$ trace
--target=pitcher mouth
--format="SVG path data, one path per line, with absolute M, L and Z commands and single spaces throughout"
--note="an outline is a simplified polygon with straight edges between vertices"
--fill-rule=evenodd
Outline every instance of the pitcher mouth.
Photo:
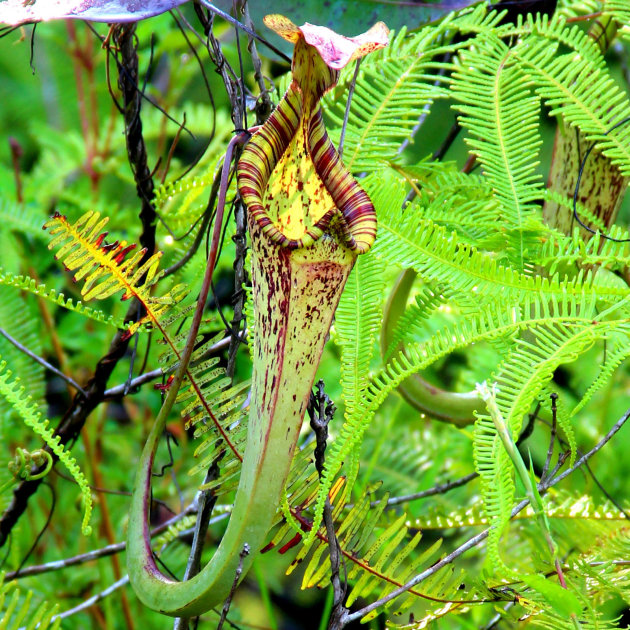
M 387 44 L 387 29 L 383 25 L 353 39 L 339 36 L 328 29 L 307 24 L 299 28 L 282 16 L 267 16 L 266 23 L 283 37 L 295 43 L 293 62 L 293 80 L 275 111 L 248 143 L 240 159 L 238 169 L 238 188 L 252 218 L 271 242 L 290 249 L 309 247 L 334 225 L 334 232 L 345 246 L 357 254 L 368 252 L 376 237 L 376 214 L 370 199 L 343 164 L 325 129 L 319 101 L 338 81 L 340 68 L 351 60 Z

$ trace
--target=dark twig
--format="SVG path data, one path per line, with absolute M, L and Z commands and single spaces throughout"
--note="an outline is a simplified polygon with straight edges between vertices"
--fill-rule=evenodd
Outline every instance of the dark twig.
M 328 544 L 331 567 L 331 580 L 334 595 L 331 616 L 328 626 L 329 630 L 338 630 L 343 627 L 343 620 L 347 613 L 344 603 L 346 595 L 346 581 L 342 582 L 340 578 L 340 567 L 341 549 L 335 531 L 331 504 L 328 496 L 325 502 L 323 516 L 328 539 Z M 310 425 L 316 436 L 316 446 L 314 452 L 316 468 L 320 477 L 323 475 L 326 449 L 328 436 L 328 427 L 337 409 L 324 390 L 324 380 L 319 380 L 316 386 L 316 393 L 311 395 L 307 411 L 310 419 Z
M 291 64 L 291 59 L 285 54 L 262 37 L 249 28 L 244 25 L 233 17 L 217 8 L 217 7 L 207 0 L 198 0 L 198 2 L 211 12 L 221 17 L 232 24 L 238 27 L 246 33 L 273 51 L 285 61 Z
M 122 93 L 125 124 L 125 132 L 129 162 L 133 170 L 137 193 L 141 201 L 140 219 L 143 228 L 139 243 L 147 250 L 142 262 L 146 261 L 155 251 L 155 229 L 156 215 L 152 203 L 154 196 L 154 184 L 148 166 L 146 148 L 142 132 L 141 111 L 142 97 L 141 92 L 138 88 L 138 65 L 137 42 L 135 32 L 137 23 L 130 23 L 118 26 L 114 31 L 114 40 L 120 49 L 122 69 L 119 73 L 118 85 Z
M 362 58 L 358 58 L 356 62 L 354 73 L 350 83 L 342 127 L 341 129 L 338 148 L 339 157 L 342 158 L 344 145 L 345 136 L 351 105 L 353 95 L 355 88 L 359 70 Z
M 236 570 L 233 584 L 229 594 L 224 604 L 219 622 L 217 626 L 217 630 L 221 630 L 226 620 L 232 600 L 234 594 L 242 573 L 244 559 L 250 552 L 249 544 L 245 543 L 242 550 L 239 555 L 239 562 Z
M 85 397 L 86 393 L 71 377 L 66 375 L 41 357 L 31 351 L 15 339 L 6 331 L 2 328 L 0 328 L 0 335 L 4 336 L 6 339 L 23 353 L 69 384 Z
M 388 506 L 398 505 L 404 503 L 440 494 L 443 494 L 451 490 L 465 485 L 479 476 L 477 472 L 474 472 L 453 481 L 440 484 L 437 484 L 431 488 L 417 493 L 390 498 L 387 503 Z M 375 506 L 380 503 L 380 500 L 372 502 L 372 506 Z
M 262 71 L 262 63 L 258 54 L 254 38 L 248 33 L 248 49 L 254 68 L 254 77 L 259 87 L 260 92 L 259 97 L 259 101 L 255 107 L 257 125 L 260 125 L 264 123 L 271 113 L 273 106 L 269 95 L 269 91 L 266 87 Z M 246 26 L 253 31 L 254 26 L 249 13 L 248 5 L 245 1 L 243 4 L 243 15 Z
M 235 202 L 235 208 L 234 212 L 236 229 L 232 239 L 235 244 L 235 257 L 233 265 L 234 275 L 233 316 L 230 327 L 231 333 L 226 372 L 228 376 L 232 377 L 235 370 L 237 353 L 241 342 L 241 324 L 244 320 L 245 292 L 244 288 L 248 277 L 246 266 L 247 244 L 247 219 L 245 206 L 239 197 Z
M 551 399 L 552 423 L 550 441 L 546 458 L 542 471 L 541 478 L 545 478 L 548 472 L 555 445 L 557 430 L 557 406 L 558 394 L 554 392 L 550 395 Z
M 202 490 L 198 500 L 198 507 L 197 518 L 193 536 L 193 540 L 183 580 L 185 581 L 190 579 L 199 573 L 202 553 L 207 533 L 212 512 L 216 503 L 217 497 L 212 491 Z M 214 462 L 210 467 L 205 477 L 204 484 L 218 478 L 219 472 L 218 462 Z M 187 630 L 189 625 L 189 619 L 181 617 L 174 620 L 173 630 Z

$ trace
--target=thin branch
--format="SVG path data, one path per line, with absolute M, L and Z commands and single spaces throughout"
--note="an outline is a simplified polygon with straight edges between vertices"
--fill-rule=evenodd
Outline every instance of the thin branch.
M 149 382 L 156 380 L 177 370 L 179 363 L 175 363 L 165 369 L 159 368 L 140 375 L 129 382 L 118 385 L 107 390 L 103 393 L 104 398 L 116 398 L 125 394 L 125 387 L 128 387 L 129 393 L 133 393 L 141 386 Z M 200 362 L 215 354 L 229 346 L 231 336 L 227 336 L 211 346 L 196 360 Z M 241 336 L 244 339 L 248 334 L 246 329 Z
M 69 384 L 78 391 L 81 395 L 86 396 L 86 392 L 71 377 L 66 375 L 44 359 L 27 348 L 10 335 L 7 331 L 0 327 L 0 335 L 3 336 L 20 351 Z
M 243 562 L 246 556 L 249 555 L 250 551 L 249 545 L 245 543 L 242 550 L 239 555 L 239 560 L 231 590 L 224 604 L 219 622 L 217 626 L 217 630 L 221 630 L 226 620 L 232 600 L 241 576 L 243 568 Z
M 255 32 L 247 27 L 227 13 L 224 12 L 219 9 L 208 0 L 198 0 L 198 2 L 211 12 L 221 17 L 232 24 L 236 26 L 255 39 L 277 54 L 286 62 L 291 63 L 291 59 L 284 53 Z
M 15 579 L 30 577 L 67 568 L 103 558 L 122 552 L 126 549 L 126 542 L 121 542 L 102 547 L 98 549 L 64 559 L 27 567 L 19 571 L 9 572 L 5 575 L 5 582 Z M 196 500 L 183 511 L 151 530 L 150 535 L 154 537 L 162 533 L 185 517 L 196 513 L 198 509 Z M 209 524 L 217 523 L 228 518 L 230 512 L 222 512 L 210 520 Z M 178 533 L 179 538 L 187 537 L 193 530 L 184 530 Z
M 477 472 L 473 472 L 456 480 L 436 485 L 429 489 L 412 494 L 389 498 L 386 505 L 390 506 L 397 505 L 439 494 L 443 494 L 451 490 L 465 485 L 479 476 Z M 371 506 L 373 507 L 380 503 L 380 500 L 372 502 Z
M 217 500 L 217 497 L 212 490 L 202 490 L 199 495 L 198 504 L 197 518 L 194 530 L 193 540 L 183 580 L 187 581 L 199 573 L 203 548 L 209 525 L 211 515 Z M 210 467 L 205 477 L 204 484 L 217 479 L 219 475 L 219 470 L 218 461 L 215 461 Z M 180 617 L 174 620 L 173 630 L 188 630 L 188 618 Z
M 82 602 L 78 605 L 72 608 L 51 617 L 50 622 L 53 623 L 57 620 L 62 620 L 89 608 L 103 599 L 115 592 L 115 591 L 129 583 L 129 576 L 126 575 L 102 591 Z
M 357 59 L 353 76 L 349 86 L 349 88 L 344 117 L 339 140 L 338 151 L 339 157 L 342 158 L 346 130 L 351 106 L 352 99 L 355 88 L 359 70 L 362 59 L 361 57 Z

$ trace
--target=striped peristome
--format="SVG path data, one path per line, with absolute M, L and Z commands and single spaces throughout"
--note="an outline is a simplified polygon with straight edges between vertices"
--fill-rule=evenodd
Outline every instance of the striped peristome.
M 343 164 L 325 129 L 319 100 L 338 82 L 340 68 L 352 60 L 387 44 L 388 30 L 381 22 L 366 33 L 355 38 L 343 37 L 326 28 L 306 24 L 299 28 L 283 17 L 275 15 L 265 17 L 265 23 L 283 37 L 295 44 L 293 63 L 293 81 L 273 114 L 252 138 L 244 150 L 238 165 L 238 187 L 252 220 L 256 222 L 263 235 L 277 245 L 291 249 L 310 246 L 327 231 L 335 232 L 343 244 L 357 255 L 368 251 L 376 237 L 376 216 L 371 200 Z

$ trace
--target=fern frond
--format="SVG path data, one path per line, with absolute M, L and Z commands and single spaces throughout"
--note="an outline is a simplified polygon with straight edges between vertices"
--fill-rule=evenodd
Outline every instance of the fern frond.
M 555 232 L 551 232 L 540 249 L 533 257 L 538 262 L 548 268 L 550 273 L 554 273 L 559 266 L 576 264 L 583 268 L 590 266 L 606 266 L 612 269 L 619 269 L 630 264 L 630 247 L 628 242 L 616 242 L 598 232 L 586 242 L 580 233 L 580 229 L 576 227 L 571 235 L 567 236 Z M 618 241 L 625 241 L 628 237 L 628 231 L 616 226 L 606 232 L 609 237 Z
M 0 301 L 0 327 L 34 353 L 39 356 L 44 355 L 43 344 L 42 327 L 37 308 L 34 303 L 25 303 L 22 296 L 16 291 L 8 290 L 3 291 Z M 12 369 L 14 373 L 19 375 L 23 385 L 36 405 L 46 405 L 46 387 L 45 368 L 24 353 L 3 336 L 0 335 L 0 354 Z M 0 396 L 0 425 L 8 426 L 15 418 L 15 412 Z
M 590 343 L 598 335 L 603 336 L 616 326 L 622 326 L 620 322 L 593 324 L 593 317 L 595 306 L 594 298 L 583 294 L 579 300 L 566 294 L 561 301 L 554 297 L 550 299 L 543 292 L 537 296 L 521 297 L 514 306 L 502 306 L 495 303 L 485 306 L 480 312 L 437 333 L 424 343 L 408 345 L 404 354 L 399 354 L 373 376 L 359 407 L 353 416 L 346 420 L 337 439 L 328 448 L 323 481 L 315 509 L 315 523 L 319 523 L 325 499 L 325 494 L 346 456 L 361 439 L 375 412 L 389 394 L 404 380 L 460 347 L 497 338 L 515 339 L 521 330 L 558 326 L 580 331 L 591 331 Z M 539 385 L 544 385 L 544 377 Z
M 570 413 L 571 417 L 575 415 L 591 400 L 593 396 L 607 384 L 615 371 L 630 355 L 630 347 L 625 336 L 613 336 L 606 350 L 605 359 L 599 370 L 596 378 L 586 391 L 579 402 Z
M 457 232 L 460 239 L 483 248 L 502 250 L 505 245 L 505 232 L 497 229 L 497 216 L 500 209 L 490 186 L 483 178 L 447 168 L 437 171 L 426 168 L 427 164 L 411 166 L 395 164 L 391 164 L 392 168 L 404 176 L 417 191 L 417 196 L 411 204 L 421 206 L 423 219 L 432 220 L 435 224 Z M 441 201 L 449 202 L 442 205 Z
M 46 239 L 41 229 L 41 217 L 36 214 L 36 206 L 19 204 L 4 198 L 0 200 L 0 221 L 4 230 L 14 230 L 20 233 L 39 240 Z
M 27 591 L 25 595 L 20 591 L 16 580 L 4 583 L 4 574 L 0 574 L 0 628 L 14 630 L 21 628 L 25 630 L 58 630 L 62 619 L 56 615 L 59 605 L 45 601 L 33 610 L 32 603 L 33 592 Z
M 602 6 L 602 2 L 607 0 L 559 0 L 557 7 L 557 12 L 568 18 L 595 13 L 601 10 Z
M 630 36 L 630 8 L 625 0 L 605 0 L 605 12 L 616 19 L 620 26 L 620 34 L 627 40 Z
M 527 275 L 509 266 L 500 265 L 495 256 L 485 254 L 466 244 L 458 242 L 455 234 L 423 218 L 419 206 L 417 212 L 413 205 L 401 210 L 405 194 L 404 190 L 398 190 L 384 174 L 370 179 L 367 186 L 379 216 L 379 237 L 374 246 L 374 253 L 391 263 L 414 269 L 427 281 L 443 285 L 453 292 L 460 305 L 470 304 L 473 295 L 475 307 L 499 300 L 516 304 L 521 300 L 523 295 L 543 293 L 561 300 L 566 295 L 578 297 L 591 290 L 594 283 L 594 274 L 589 272 L 570 279 L 560 280 L 557 276 L 547 277 Z M 599 298 L 617 302 L 630 293 L 628 289 L 616 283 L 597 284 Z
M 400 318 L 392 335 L 392 340 L 385 354 L 384 359 L 389 360 L 404 341 L 408 343 L 412 341 L 420 342 L 427 339 L 432 332 L 427 321 L 436 310 L 446 302 L 445 297 L 442 292 L 433 291 L 430 287 L 423 287 L 421 291 L 414 297 L 415 303 L 408 306 Z
M 358 258 L 347 282 L 335 314 L 335 341 L 341 346 L 341 379 L 346 410 L 346 414 L 352 414 L 367 384 L 371 360 L 374 353 L 375 336 L 382 316 L 381 310 L 384 290 L 384 268 L 382 262 L 369 254 Z
M 82 493 L 84 508 L 82 527 L 84 535 L 90 535 L 91 531 L 89 524 L 92 508 L 92 500 L 89 485 L 87 480 L 78 466 L 76 460 L 60 443 L 60 439 L 49 426 L 49 420 L 41 420 L 41 414 L 32 402 L 30 396 L 25 395 L 25 388 L 19 384 L 19 379 L 10 380 L 12 374 L 11 370 L 5 370 L 7 363 L 0 358 L 0 393 L 16 410 L 25 424 L 29 428 L 44 441 L 51 450 L 66 467 L 78 485 Z
M 494 376 L 497 386 L 496 404 L 514 440 L 521 428 L 522 419 L 545 384 L 551 380 L 554 371 L 559 365 L 573 361 L 598 339 L 615 329 L 624 330 L 629 327 L 622 322 L 579 324 L 558 323 L 529 329 L 530 341 L 516 339 L 516 346 Z M 484 508 L 490 520 L 491 528 L 488 539 L 488 557 L 495 566 L 503 566 L 499 552 L 499 541 L 509 520 L 514 500 L 514 489 L 513 468 L 491 417 L 485 414 L 479 414 L 474 433 L 474 453 L 475 465 L 480 475 L 484 500 Z
M 447 97 L 448 93 L 436 78 L 435 72 L 440 66 L 436 59 L 457 49 L 460 44 L 441 44 L 444 37 L 461 23 L 487 24 L 486 7 L 478 7 L 468 15 L 457 17 L 452 13 L 439 23 L 422 28 L 419 33 L 408 36 L 403 29 L 391 40 L 389 46 L 374 53 L 362 63 L 352 102 L 344 144 L 344 161 L 347 168 L 355 172 L 370 172 L 381 167 L 382 162 L 395 159 L 402 141 L 410 136 L 418 121 L 416 116 L 409 116 L 410 111 L 426 114 L 434 100 Z M 346 90 L 335 99 L 332 94 L 324 99 L 324 108 L 332 121 L 340 129 L 344 117 L 347 95 Z M 336 145 L 338 139 L 338 133 L 333 130 L 330 135 Z M 352 67 L 344 76 L 348 79 L 352 74 Z
M 454 98 L 460 103 L 457 108 L 461 113 L 458 121 L 470 132 L 467 141 L 483 166 L 485 174 L 494 190 L 506 227 L 522 231 L 526 227 L 528 220 L 537 209 L 537 202 L 542 196 L 542 180 L 536 169 L 541 141 L 538 131 L 539 98 L 531 93 L 528 79 L 515 62 L 512 50 L 499 38 L 488 33 L 473 47 L 460 53 L 461 63 L 453 74 L 451 86 Z M 519 249 L 522 267 L 524 250 L 522 243 Z
M 525 43 L 513 49 L 513 54 L 536 81 L 536 91 L 551 109 L 550 115 L 560 115 L 570 126 L 577 126 L 589 141 L 596 142 L 598 147 L 625 176 L 630 175 L 630 131 L 627 126 L 620 124 L 627 116 L 630 105 L 628 98 L 613 81 L 605 67 L 600 67 L 589 59 L 577 57 L 574 53 L 556 55 L 556 46 L 550 45 L 548 40 L 531 37 Z
M 556 11 L 552 17 L 538 14 L 534 15 L 530 14 L 520 18 L 516 26 L 506 25 L 506 30 L 499 29 L 500 36 L 513 37 L 519 37 L 532 36 L 544 38 L 551 42 L 555 42 L 572 50 L 574 54 L 587 59 L 599 67 L 603 67 L 605 63 L 602 51 L 596 41 L 585 31 L 576 24 L 567 26 L 565 17 L 560 11 Z
M 181 415 L 185 419 L 187 427 L 195 426 L 195 438 L 204 438 L 195 451 L 195 455 L 200 461 L 188 471 L 190 475 L 206 472 L 212 464 L 219 463 L 221 472 L 220 476 L 203 484 L 201 488 L 223 494 L 233 489 L 238 483 L 245 444 L 249 411 L 248 396 L 250 385 L 249 381 L 233 386 L 230 378 L 226 377 L 224 368 L 219 365 L 220 358 L 216 357 L 197 363 L 197 357 L 205 351 L 204 345 L 193 354 L 191 361 L 190 376 L 180 390 L 177 400 L 181 407 Z M 207 345 L 213 345 L 215 340 L 210 340 Z
M 427 566 L 433 561 L 441 545 L 441 540 L 436 541 L 420 552 L 418 548 L 423 534 L 419 531 L 412 535 L 408 530 L 409 518 L 403 513 L 386 526 L 381 526 L 389 495 L 384 496 L 375 506 L 372 502 L 373 494 L 368 491 L 347 513 L 343 510 L 348 495 L 346 486 L 338 495 L 336 491 L 331 495 L 339 497 L 333 503 L 333 517 L 341 554 L 346 567 L 348 580 L 352 585 L 345 603 L 348 607 L 359 598 L 375 599 L 383 597 L 409 580 L 421 566 Z M 302 588 L 323 587 L 329 583 L 331 570 L 326 531 L 322 529 L 317 531 L 312 543 L 305 541 L 286 573 L 290 573 L 299 565 L 305 565 L 302 581 Z M 424 582 L 422 589 L 410 589 L 405 595 L 386 604 L 383 608 L 399 614 L 419 599 L 438 601 L 455 598 L 461 580 L 460 573 L 448 567 Z M 301 541 L 295 536 L 289 538 L 291 531 L 286 525 L 277 532 L 267 550 L 275 546 L 283 554 Z M 299 505 L 299 515 L 310 506 L 317 495 L 313 493 Z M 306 532 L 313 525 L 302 518 L 303 528 Z M 374 611 L 362 619 L 366 621 L 377 615 L 380 611 Z
M 15 275 L 9 272 L 5 271 L 0 266 L 0 285 L 16 288 L 21 291 L 26 291 L 36 296 L 44 299 L 67 310 L 75 312 L 92 320 L 114 326 L 118 328 L 126 328 L 123 321 L 94 308 L 84 305 L 81 301 L 74 302 L 72 298 L 66 298 L 63 293 L 58 293 L 53 289 L 46 287 L 43 283 L 38 284 L 35 279 L 27 276 Z

